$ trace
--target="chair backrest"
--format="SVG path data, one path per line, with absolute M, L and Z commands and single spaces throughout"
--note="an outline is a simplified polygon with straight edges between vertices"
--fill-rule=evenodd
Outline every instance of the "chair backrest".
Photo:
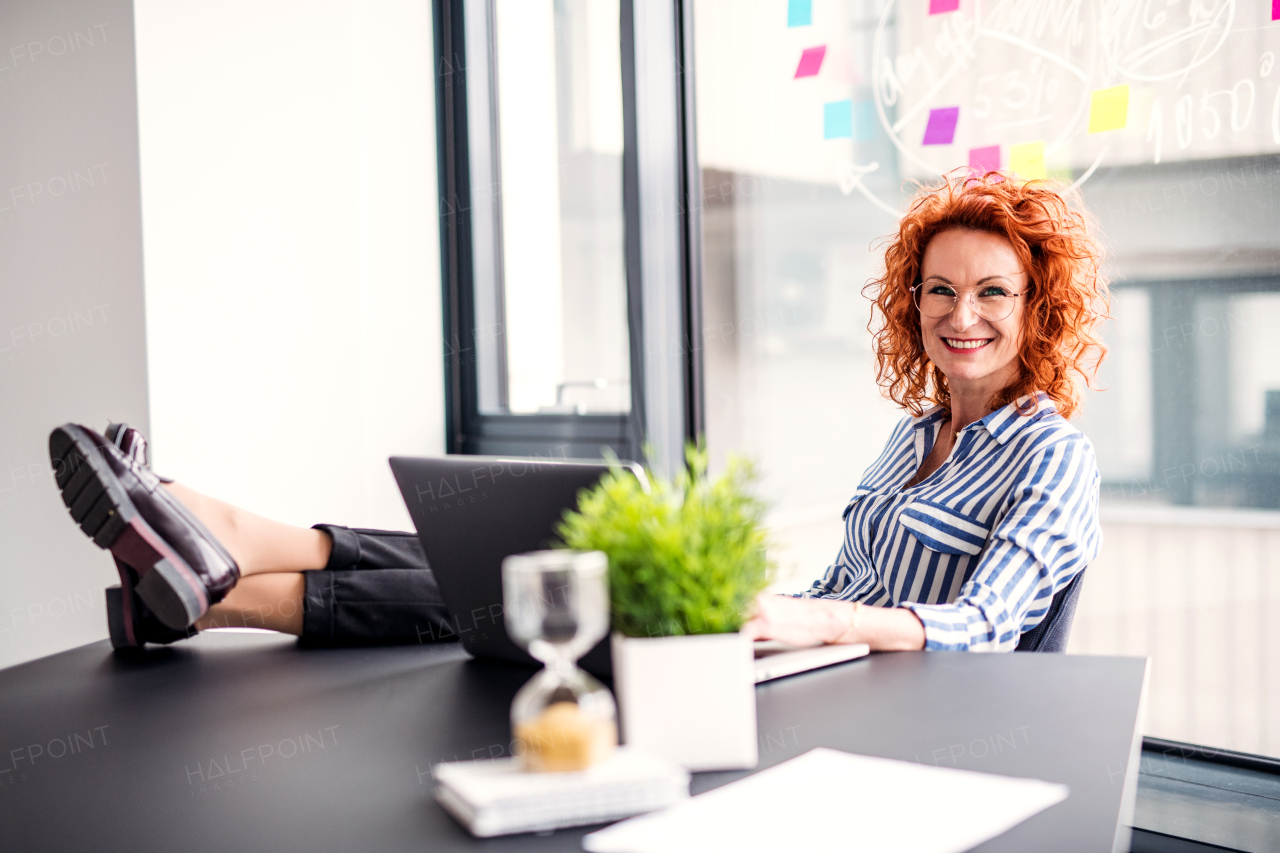
M 1067 585 L 1054 595 L 1047 613 L 1039 624 L 1021 636 L 1016 651 L 1033 652 L 1060 653 L 1065 651 L 1078 601 L 1084 570 L 1081 570 Z

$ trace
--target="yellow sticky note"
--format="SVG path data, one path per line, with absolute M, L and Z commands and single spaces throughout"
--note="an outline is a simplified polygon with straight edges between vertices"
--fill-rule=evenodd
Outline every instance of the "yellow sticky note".
M 1009 169 L 1019 178 L 1023 180 L 1042 179 L 1047 177 L 1045 162 L 1044 141 L 1037 141 L 1023 144 L 1011 145 L 1009 151 Z
M 1093 133 L 1122 129 L 1126 127 L 1130 92 L 1128 83 L 1112 87 L 1092 91 L 1088 132 Z

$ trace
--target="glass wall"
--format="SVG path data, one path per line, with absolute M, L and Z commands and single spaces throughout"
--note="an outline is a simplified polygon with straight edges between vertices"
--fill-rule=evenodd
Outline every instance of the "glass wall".
M 708 442 L 715 456 L 744 449 L 762 464 L 784 589 L 800 589 L 822 574 L 841 544 L 841 509 L 901 413 L 878 396 L 862 286 L 878 273 L 880 239 L 892 232 L 913 184 L 961 166 L 1010 168 L 1023 177 L 1054 177 L 1078 188 L 1107 246 L 1115 300 L 1103 335 L 1110 352 L 1077 424 L 1096 445 L 1103 481 L 1105 549 L 1088 573 L 1071 643 L 1074 652 L 1148 655 L 1153 659 L 1147 734 L 1280 755 L 1280 566 L 1280 422 L 1280 369 L 1267 341 L 1280 313 L 1280 230 L 1272 224 L 1280 189 L 1280 22 L 1272 23 L 1270 4 L 1229 2 L 1108 5 L 1099 1 L 1023 3 L 966 0 L 694 0 L 698 147 L 703 183 L 704 330 Z
M 478 397 L 480 414 L 574 414 L 625 413 L 630 407 L 622 184 L 623 132 L 618 0 L 480 0 L 467 4 L 468 79 L 475 89 L 468 94 L 473 209 Z

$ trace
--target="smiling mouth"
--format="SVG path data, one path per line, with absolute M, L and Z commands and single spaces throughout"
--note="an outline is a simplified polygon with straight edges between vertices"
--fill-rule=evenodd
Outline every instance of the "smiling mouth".
M 980 349 L 989 343 L 994 339 L 953 339 L 944 337 L 942 340 L 951 349 L 964 351 Z

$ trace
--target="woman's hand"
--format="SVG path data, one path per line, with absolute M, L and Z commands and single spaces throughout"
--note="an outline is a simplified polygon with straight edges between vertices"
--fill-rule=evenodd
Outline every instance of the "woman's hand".
M 836 642 L 842 639 L 842 635 L 851 634 L 855 605 L 850 602 L 824 599 L 806 599 L 774 594 L 762 594 L 757 597 L 753 616 L 740 631 L 753 639 L 770 639 L 794 646 L 812 646 Z M 855 641 L 845 636 L 845 641 Z
M 762 593 L 756 600 L 753 617 L 743 625 L 742 632 L 753 639 L 769 639 L 796 646 L 810 646 L 828 643 L 868 643 L 873 651 L 919 650 L 925 647 L 925 633 L 922 623 L 910 609 L 856 606 L 852 602 L 827 599 L 808 599 Z

